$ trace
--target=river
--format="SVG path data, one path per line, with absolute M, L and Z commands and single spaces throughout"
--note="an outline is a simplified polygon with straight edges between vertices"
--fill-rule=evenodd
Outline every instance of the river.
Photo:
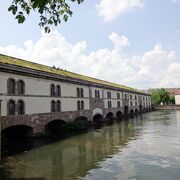
M 86 133 L 78 135 L 33 149 L 29 151 L 8 157 L 5 160 L 5 173 L 6 177 L 10 177 L 16 179 L 21 178 L 45 180 L 72 180 L 76 179 L 85 180 L 137 180 L 180 180 L 180 111 L 157 111 L 155 112 L 147 113 L 131 119 L 122 121 L 109 126 L 105 126 L 100 129 L 92 130 Z

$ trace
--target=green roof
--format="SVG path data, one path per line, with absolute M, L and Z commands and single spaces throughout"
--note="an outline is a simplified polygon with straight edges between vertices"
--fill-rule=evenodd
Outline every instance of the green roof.
M 109 86 L 117 88 L 121 88 L 122 89 L 127 90 L 144 93 L 145 92 L 140 91 L 136 89 L 114 83 L 102 80 L 101 80 L 87 76 L 75 73 L 65 70 L 55 68 L 39 64 L 13 57 L 12 57 L 5 55 L 0 54 L 0 63 L 6 64 L 13 65 L 20 67 L 27 68 L 40 71 L 49 73 L 63 76 L 69 78 L 73 78 L 86 81 L 97 84 Z

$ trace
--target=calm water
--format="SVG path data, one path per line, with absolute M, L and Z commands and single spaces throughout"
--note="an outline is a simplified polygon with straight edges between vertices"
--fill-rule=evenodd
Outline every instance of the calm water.
M 180 111 L 163 111 L 161 112 L 154 112 L 142 115 L 136 118 L 125 121 L 101 128 L 101 129 L 91 131 L 87 133 L 76 136 L 51 144 L 47 145 L 13 156 L 6 158 L 5 167 L 6 165 L 6 175 L 15 178 L 40 178 L 48 180 L 69 180 L 73 179 L 92 180 L 127 180 L 131 179 L 150 180 L 180 180 Z

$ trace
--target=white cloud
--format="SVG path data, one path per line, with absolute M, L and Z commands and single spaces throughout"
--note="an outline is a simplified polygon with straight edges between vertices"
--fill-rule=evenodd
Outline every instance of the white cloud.
M 128 38 L 124 36 L 120 36 L 116 33 L 114 32 L 109 35 L 109 39 L 114 43 L 116 49 L 121 49 L 121 48 L 126 46 L 130 44 Z
M 100 1 L 96 6 L 96 7 L 98 11 L 99 15 L 103 17 L 105 21 L 109 21 L 124 13 L 128 11 L 130 11 L 135 8 L 142 8 L 144 5 L 144 0 L 100 0 Z
M 115 46 L 111 49 L 106 48 L 102 49 L 98 49 L 87 54 L 85 51 L 87 47 L 86 41 L 79 42 L 75 44 L 69 43 L 61 34 L 56 31 L 52 31 L 50 34 L 46 34 L 42 33 L 42 37 L 36 42 L 29 40 L 24 43 L 23 47 L 18 47 L 14 45 L 10 45 L 6 47 L 0 47 L 0 53 L 34 61 L 35 62 L 52 66 L 55 65 L 55 66 L 75 72 L 102 79 L 130 86 L 137 88 L 143 88 L 166 87 L 180 87 L 180 61 L 176 57 L 175 52 L 171 51 L 164 50 L 160 44 L 156 44 L 153 49 L 143 53 L 143 54 L 136 56 L 129 56 L 123 53 L 123 47 L 129 46 L 129 41 L 127 37 L 123 36 L 120 36 L 114 32 L 108 36 L 114 45 Z

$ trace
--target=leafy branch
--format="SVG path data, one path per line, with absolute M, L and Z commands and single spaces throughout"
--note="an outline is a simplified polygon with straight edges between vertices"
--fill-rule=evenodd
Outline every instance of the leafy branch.
M 8 9 L 14 16 L 15 14 L 15 19 L 17 19 L 18 23 L 21 24 L 25 22 L 26 20 L 26 15 L 30 15 L 30 12 L 33 10 L 39 13 L 39 26 L 42 28 L 44 28 L 45 32 L 48 33 L 50 32 L 50 27 L 48 26 L 54 25 L 56 26 L 61 23 L 62 20 L 66 21 L 64 22 L 68 21 L 69 17 L 71 17 L 73 13 L 71 9 L 69 3 L 68 5 L 67 0 L 13 0 L 11 5 Z M 79 4 L 83 2 L 85 0 L 68 0 L 70 1 Z

